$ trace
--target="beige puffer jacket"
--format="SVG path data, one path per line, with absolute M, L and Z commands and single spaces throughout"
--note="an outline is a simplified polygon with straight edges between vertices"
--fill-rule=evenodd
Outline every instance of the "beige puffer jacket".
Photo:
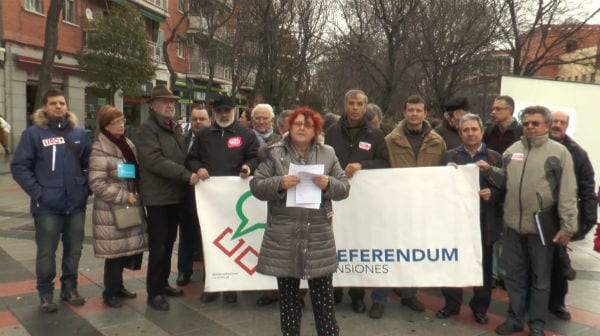
M 111 204 L 117 204 L 124 205 L 127 201 L 130 193 L 136 191 L 133 181 L 117 177 L 117 164 L 126 162 L 119 148 L 103 134 L 99 134 L 93 145 L 89 163 L 89 182 L 90 188 L 95 195 L 93 207 L 92 221 L 95 257 L 104 258 L 114 258 L 137 254 L 147 250 L 147 234 L 145 225 L 121 230 L 116 228 L 114 217 L 111 210 Z M 126 140 L 135 153 L 135 148 L 132 142 L 128 139 Z

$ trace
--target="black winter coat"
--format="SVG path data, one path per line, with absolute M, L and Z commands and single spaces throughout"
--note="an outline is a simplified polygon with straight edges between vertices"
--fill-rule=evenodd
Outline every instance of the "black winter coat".
M 255 134 L 249 129 L 241 125 L 236 120 L 233 124 L 226 128 L 222 128 L 215 123 L 209 127 L 201 130 L 193 144 L 188 155 L 186 164 L 189 169 L 194 172 L 201 168 L 205 168 L 208 172 L 210 176 L 236 176 L 240 174 L 241 167 L 245 164 L 249 166 L 253 173 L 258 164 L 257 156 L 259 147 L 259 142 Z
M 593 167 L 586 151 L 570 137 L 566 136 L 562 143 L 572 155 L 577 185 L 578 209 L 578 231 L 574 237 L 575 240 L 583 238 L 581 232 L 584 227 L 591 228 L 597 221 L 597 202 L 595 192 L 595 183 Z
M 389 168 L 389 155 L 384 135 L 382 131 L 365 122 L 362 126 L 354 142 L 351 140 L 345 115 L 343 115 L 338 122 L 329 127 L 325 134 L 325 144 L 332 146 L 343 170 L 350 163 L 360 163 L 363 169 Z

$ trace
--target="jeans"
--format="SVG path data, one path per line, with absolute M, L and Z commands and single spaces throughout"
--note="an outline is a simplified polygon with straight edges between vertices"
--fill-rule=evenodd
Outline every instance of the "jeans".
M 40 297 L 47 297 L 53 295 L 54 285 L 53 281 L 56 275 L 56 269 L 55 256 L 59 241 L 61 238 L 63 243 L 62 270 L 61 283 L 63 289 L 76 289 L 77 285 L 78 267 L 80 259 L 84 234 L 85 212 L 69 214 L 33 214 L 35 229 L 35 237 L 37 249 L 36 256 L 36 266 L 37 288 Z
M 540 237 L 536 234 L 522 235 L 511 229 L 507 229 L 504 239 L 504 248 L 500 261 L 506 270 L 505 283 L 509 298 L 509 308 L 507 321 L 512 325 L 522 326 L 527 322 L 530 328 L 537 329 L 544 329 L 545 325 L 550 291 L 550 282 L 554 251 L 554 244 L 542 245 Z
M 381 288 L 374 288 L 372 292 L 371 297 L 373 302 L 382 303 L 386 303 L 388 299 L 389 291 L 390 293 L 390 288 L 379 287 Z M 417 287 L 408 287 L 404 288 L 401 288 L 402 295 L 402 299 L 411 299 L 416 298 L 417 291 Z

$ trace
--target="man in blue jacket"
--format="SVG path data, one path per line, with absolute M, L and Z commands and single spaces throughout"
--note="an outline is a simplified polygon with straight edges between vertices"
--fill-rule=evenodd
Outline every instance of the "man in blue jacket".
M 77 291 L 78 266 L 81 254 L 84 231 L 86 205 L 89 193 L 87 173 L 91 144 L 84 129 L 77 127 L 77 118 L 73 113 L 68 111 L 64 93 L 57 89 L 50 89 L 43 96 L 43 107 L 35 112 L 33 119 L 34 125 L 25 130 L 22 135 L 11 164 L 11 170 L 13 178 L 31 198 L 30 210 L 33 216 L 35 228 L 37 289 L 41 299 L 40 310 L 44 312 L 57 312 L 57 305 L 53 302 L 54 280 L 56 274 L 55 255 L 59 240 L 63 240 L 63 250 L 60 298 L 72 305 L 82 305 L 86 302 Z

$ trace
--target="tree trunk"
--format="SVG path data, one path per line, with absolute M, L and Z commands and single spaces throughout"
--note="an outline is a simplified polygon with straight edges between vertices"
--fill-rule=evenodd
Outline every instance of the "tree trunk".
M 60 19 L 60 15 L 63 9 L 64 4 L 64 0 L 51 0 L 47 16 L 47 19 L 45 29 L 45 40 L 42 61 L 39 70 L 38 87 L 36 93 L 35 106 L 34 110 L 42 106 L 42 95 L 50 88 L 52 77 L 52 72 L 58 40 L 58 23 Z

